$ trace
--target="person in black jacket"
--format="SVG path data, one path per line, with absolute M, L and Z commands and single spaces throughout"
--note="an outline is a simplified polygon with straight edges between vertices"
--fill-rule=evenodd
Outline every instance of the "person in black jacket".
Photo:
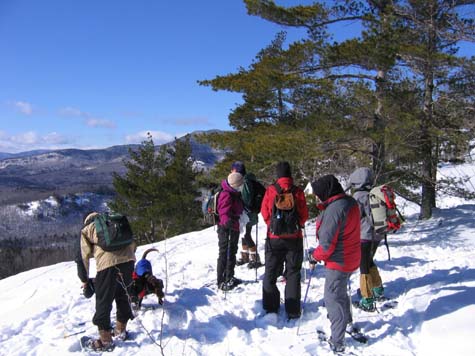
M 240 161 L 235 161 L 231 167 L 231 172 L 237 172 L 244 176 L 244 184 L 242 196 L 245 211 L 249 220 L 246 224 L 245 229 L 245 233 L 241 240 L 242 243 L 241 258 L 235 263 L 239 266 L 247 263 L 249 268 L 257 268 L 262 266 L 261 260 L 257 250 L 257 246 L 251 235 L 252 227 L 258 224 L 258 214 L 260 210 L 260 205 L 256 207 L 251 206 L 252 201 L 259 201 L 261 202 L 265 193 L 265 188 L 257 180 L 253 173 L 247 173 L 244 163 Z M 247 187 L 247 192 L 251 192 L 252 196 L 243 196 Z

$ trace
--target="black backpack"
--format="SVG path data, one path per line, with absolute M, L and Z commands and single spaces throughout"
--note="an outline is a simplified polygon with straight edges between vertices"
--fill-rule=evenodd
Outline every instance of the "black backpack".
M 251 173 L 245 175 L 245 182 L 241 193 L 245 209 L 249 212 L 254 213 L 259 213 L 261 208 L 262 201 L 266 191 L 265 187 L 261 183 L 257 181 L 256 177 Z
M 277 191 L 273 206 L 270 226 L 270 230 L 273 235 L 278 236 L 292 235 L 299 231 L 300 227 L 299 222 L 299 218 L 296 206 L 294 194 L 296 187 L 292 186 L 289 190 L 284 191 L 277 183 L 273 185 Z
M 132 230 L 126 216 L 115 213 L 101 213 L 94 218 L 94 221 L 96 232 L 98 239 L 98 245 L 105 251 L 109 252 L 119 250 L 131 244 L 134 240 Z

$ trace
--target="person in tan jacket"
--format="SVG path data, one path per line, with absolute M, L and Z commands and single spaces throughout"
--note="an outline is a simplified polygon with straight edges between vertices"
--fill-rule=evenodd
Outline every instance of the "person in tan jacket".
M 114 348 L 113 337 L 124 339 L 126 335 L 126 326 L 128 321 L 134 318 L 128 298 L 129 291 L 126 286 L 131 286 L 135 260 L 135 242 L 115 251 L 106 251 L 99 246 L 94 219 L 99 215 L 96 211 L 88 214 L 84 220 L 84 226 L 81 231 L 79 255 L 76 260 L 78 269 L 78 275 L 83 285 L 84 294 L 90 298 L 95 291 L 96 297 L 96 310 L 92 320 L 99 330 L 99 339 L 91 339 L 88 348 L 97 351 L 109 351 Z M 93 281 L 89 276 L 89 260 L 94 257 L 96 264 L 96 276 Z M 116 305 L 116 326 L 112 332 L 110 313 L 112 309 L 112 304 L 115 299 Z

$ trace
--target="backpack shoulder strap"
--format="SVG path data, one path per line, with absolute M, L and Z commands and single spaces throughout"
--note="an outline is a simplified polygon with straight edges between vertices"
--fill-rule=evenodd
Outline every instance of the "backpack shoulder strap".
M 282 194 L 284 191 L 281 186 L 277 183 L 274 183 L 273 185 L 277 191 L 278 194 Z M 294 196 L 295 191 L 297 187 L 294 185 L 292 185 L 289 190 L 289 192 L 291 192 Z

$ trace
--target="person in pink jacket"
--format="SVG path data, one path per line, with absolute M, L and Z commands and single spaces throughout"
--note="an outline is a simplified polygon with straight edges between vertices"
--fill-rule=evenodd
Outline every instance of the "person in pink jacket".
M 227 179 L 223 180 L 221 184 L 222 190 L 218 195 L 217 210 L 219 217 L 218 230 L 218 238 L 219 254 L 217 264 L 217 280 L 218 288 L 224 291 L 230 290 L 237 286 L 241 281 L 234 277 L 234 270 L 236 263 L 236 254 L 238 249 L 239 233 L 239 220 L 244 208 L 240 192 L 244 182 L 243 176 L 240 173 L 234 172 L 228 175 Z

